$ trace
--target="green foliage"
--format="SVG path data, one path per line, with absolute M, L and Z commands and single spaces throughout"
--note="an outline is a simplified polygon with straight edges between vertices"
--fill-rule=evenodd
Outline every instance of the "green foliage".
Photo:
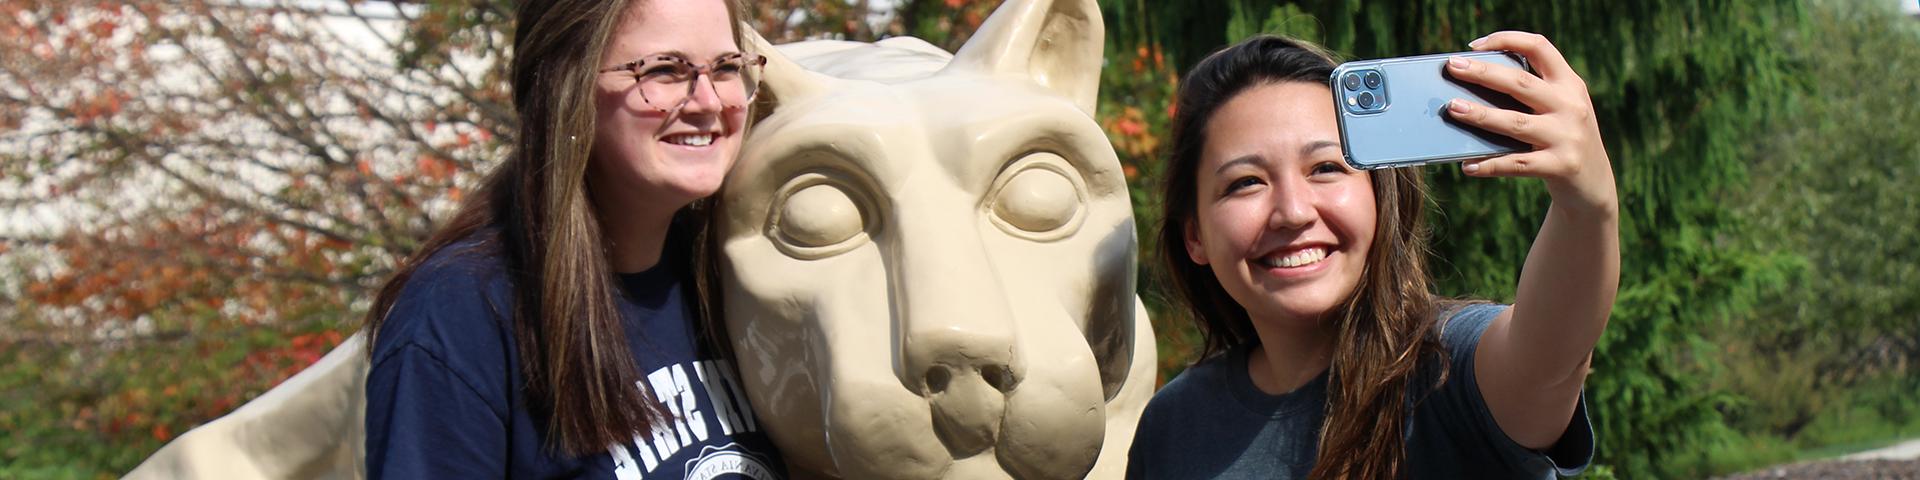
M 1920 313 L 1920 262 L 1919 202 L 1911 191 L 1920 181 L 1920 130 L 1920 108 L 1911 101 L 1920 91 L 1920 23 L 1896 12 L 1891 4 L 1822 0 L 1809 2 L 1805 24 L 1784 42 L 1791 62 L 1799 71 L 1785 111 L 1768 119 L 1764 132 L 1744 149 L 1752 160 L 1752 188 L 1733 196 L 1740 216 L 1750 220 L 1754 231 L 1744 239 L 1759 249 L 1792 252 L 1799 266 L 1775 288 L 1764 289 L 1759 309 L 1737 321 L 1719 343 L 1725 345 L 1724 372 L 1714 383 L 1740 399 L 1726 409 L 1728 424 L 1741 438 L 1711 450 L 1705 470 L 1719 472 L 1740 470 L 1774 462 L 1831 456 L 1920 433 L 1919 373 L 1912 367 L 1920 355 Z
M 1285 4 L 1269 8 L 1264 3 L 1250 0 L 1235 0 L 1229 4 L 1232 15 L 1228 17 L 1228 24 L 1226 28 L 1226 37 L 1230 43 L 1242 39 L 1259 34 L 1272 34 L 1304 39 L 1316 39 L 1323 38 L 1316 19 L 1297 5 Z
M 1750 325 L 1767 351 L 1792 351 L 1812 342 L 1836 349 L 1821 373 L 1842 378 L 1920 361 L 1920 253 L 1920 197 L 1913 193 L 1920 180 L 1920 110 L 1915 101 L 1920 92 L 1920 23 L 1897 13 L 1891 5 L 1825 0 L 1813 2 L 1807 27 L 1790 41 L 1793 61 L 1807 69 L 1790 109 L 1770 122 L 1768 131 L 1749 147 L 1755 162 L 1754 188 L 1740 198 L 1743 214 L 1754 219 L 1758 230 L 1751 240 L 1762 247 L 1796 252 L 1807 261 L 1807 272 L 1794 283 L 1806 288 L 1777 289 L 1767 297 L 1769 306 Z
M 317 360 L 344 338 L 340 331 L 326 322 L 305 321 L 302 327 L 260 327 L 174 336 L 155 342 L 104 341 L 87 345 L 39 343 L 0 344 L 0 416 L 0 478 L 110 478 L 123 474 L 177 435 L 201 423 L 227 413 Z
M 1000 4 L 1002 0 L 903 0 L 897 8 L 897 16 L 891 33 L 920 38 L 949 51 L 956 51 Z
M 1911 393 L 1920 390 L 1920 380 L 1909 374 L 1891 372 L 1837 383 L 1813 367 L 1834 356 L 1829 348 L 1806 348 L 1787 353 L 1756 354 L 1750 346 L 1755 342 L 1739 333 L 1720 336 L 1728 343 L 1730 355 L 1721 358 L 1727 369 L 1710 388 L 1725 389 L 1738 398 L 1727 410 L 1729 434 L 1701 447 L 1705 455 L 1687 460 L 1686 470 L 1707 474 L 1720 474 L 1747 471 L 1768 465 L 1800 461 L 1828 459 L 1850 453 L 1882 447 L 1920 434 L 1920 402 Z

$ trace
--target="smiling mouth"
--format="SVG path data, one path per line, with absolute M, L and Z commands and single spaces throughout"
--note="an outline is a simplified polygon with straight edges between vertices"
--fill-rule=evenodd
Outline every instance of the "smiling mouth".
M 689 133 L 687 134 L 675 134 L 662 137 L 662 141 L 676 145 L 699 147 L 711 145 L 716 137 L 713 133 Z
M 1290 253 L 1280 252 L 1261 258 L 1257 261 L 1262 265 L 1272 268 L 1298 268 L 1312 265 L 1322 261 L 1330 254 L 1326 246 L 1315 246 L 1303 249 L 1295 250 Z

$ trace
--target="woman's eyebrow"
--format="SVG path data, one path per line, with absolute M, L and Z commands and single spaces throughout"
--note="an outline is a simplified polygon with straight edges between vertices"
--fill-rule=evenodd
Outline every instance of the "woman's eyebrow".
M 1341 145 L 1338 142 L 1326 140 L 1321 140 L 1307 144 L 1301 148 L 1299 154 L 1303 157 L 1308 156 L 1320 149 L 1330 147 L 1337 148 Z
M 686 59 L 692 58 L 687 54 L 681 50 L 673 49 L 661 51 L 645 55 L 641 58 L 664 56 L 671 56 Z
M 1248 154 L 1223 162 L 1220 166 L 1216 168 L 1216 176 L 1232 167 L 1243 164 L 1258 167 L 1265 163 L 1264 158 L 1257 154 Z
M 691 58 L 684 51 L 677 50 L 669 50 L 646 53 L 624 61 L 618 65 L 626 65 L 635 64 L 644 60 L 665 56 L 677 57 L 683 60 L 687 60 Z

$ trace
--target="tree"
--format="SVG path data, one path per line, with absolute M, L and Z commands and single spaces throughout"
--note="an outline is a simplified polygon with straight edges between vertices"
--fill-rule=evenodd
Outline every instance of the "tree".
M 373 41 L 392 52 L 397 33 L 363 12 L 325 13 L 285 6 L 238 7 L 199 2 L 167 5 L 45 2 L 11 6 L 16 33 L 6 39 L 12 61 L 5 67 L 7 122 L 22 127 L 8 138 L 7 173 L 19 195 L 8 204 L 55 204 L 70 212 L 55 232 L 11 234 L 9 244 L 45 247 L 65 265 L 27 286 L 27 298 L 62 311 L 41 310 L 36 316 L 66 314 L 91 323 L 207 307 L 242 321 L 282 317 L 287 295 L 337 293 L 330 303 L 345 305 L 384 272 L 384 259 L 405 253 L 430 225 L 433 208 L 459 198 L 464 180 L 497 153 L 513 115 L 504 103 L 505 86 L 450 60 L 408 70 L 361 47 Z M 219 295 L 243 300 L 236 306 L 195 303 Z
M 1755 374 L 1765 377 L 1734 384 L 1754 397 L 1734 411 L 1741 427 L 1790 438 L 1835 406 L 1856 390 L 1891 381 L 1909 395 L 1920 383 L 1912 368 L 1920 353 L 1920 228 L 1913 225 L 1920 209 L 1912 188 L 1920 182 L 1920 130 L 1920 110 L 1911 99 L 1920 97 L 1920 23 L 1897 12 L 1893 5 L 1821 0 L 1810 2 L 1807 23 L 1786 43 L 1792 61 L 1806 71 L 1795 83 L 1788 109 L 1768 120 L 1765 131 L 1746 149 L 1754 162 L 1753 187 L 1736 197 L 1742 216 L 1752 219 L 1756 229 L 1750 240 L 1757 247 L 1795 253 L 1802 266 L 1782 287 L 1765 292 L 1760 309 L 1739 325 L 1757 360 L 1780 367 Z M 1920 406 L 1906 400 L 1880 403 L 1887 423 L 1902 424 L 1920 415 Z M 1774 391 L 1780 382 L 1804 387 L 1797 391 Z M 1780 371 L 1798 373 L 1782 382 Z
M 1920 124 L 1920 108 L 1908 99 L 1920 98 L 1920 84 L 1912 80 L 1920 71 L 1920 24 L 1899 14 L 1892 6 L 1815 0 L 1807 27 L 1791 41 L 1793 60 L 1807 66 L 1791 108 L 1768 123 L 1768 133 L 1752 144 L 1756 175 L 1743 209 L 1766 234 L 1754 236 L 1758 242 L 1806 256 L 1810 269 L 1802 282 L 1812 288 L 1784 289 L 1769 298 L 1777 310 L 1769 313 L 1793 319 L 1779 341 L 1788 342 L 1828 335 L 1861 335 L 1844 343 L 1855 347 L 1834 366 L 1884 365 L 1889 355 L 1909 362 L 1920 357 L 1920 266 L 1920 231 L 1910 219 L 1920 218 L 1920 202 L 1911 191 L 1920 175 L 1920 132 L 1906 126 Z
M 309 363 L 357 325 L 370 291 L 502 150 L 512 117 L 498 66 L 499 31 L 431 30 L 466 17 L 502 20 L 500 9 L 345 2 L 314 7 L 248 2 L 60 2 L 35 0 L 0 3 L 0 142 L 0 202 L 15 219 L 0 234 L 9 279 L 0 295 L 10 310 L 0 316 L 0 343 L 12 358 L 0 374 L 1 421 L 11 440 L 0 454 L 0 467 L 89 477 L 87 467 L 122 472 L 168 437 L 230 408 Z

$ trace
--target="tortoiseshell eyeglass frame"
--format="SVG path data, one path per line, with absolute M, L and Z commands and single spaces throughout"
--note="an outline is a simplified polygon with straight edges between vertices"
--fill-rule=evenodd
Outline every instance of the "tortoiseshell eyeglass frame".
M 679 100 L 670 107 L 662 107 L 641 90 L 642 97 L 648 105 L 663 113 L 676 113 L 692 99 L 700 76 L 705 75 L 711 80 L 715 69 L 735 60 L 739 60 L 745 97 L 738 106 L 722 101 L 723 108 L 744 108 L 752 102 L 757 94 L 760 70 L 768 62 L 766 57 L 746 52 L 733 52 L 719 55 L 709 64 L 696 64 L 677 54 L 654 54 L 614 66 L 601 69 L 598 73 L 626 73 L 631 75 L 637 83 L 643 83 L 649 66 L 663 63 L 679 66 L 692 73 L 683 80 L 676 80 L 668 83 L 686 83 L 687 88 Z M 716 84 L 715 96 L 721 95 Z

